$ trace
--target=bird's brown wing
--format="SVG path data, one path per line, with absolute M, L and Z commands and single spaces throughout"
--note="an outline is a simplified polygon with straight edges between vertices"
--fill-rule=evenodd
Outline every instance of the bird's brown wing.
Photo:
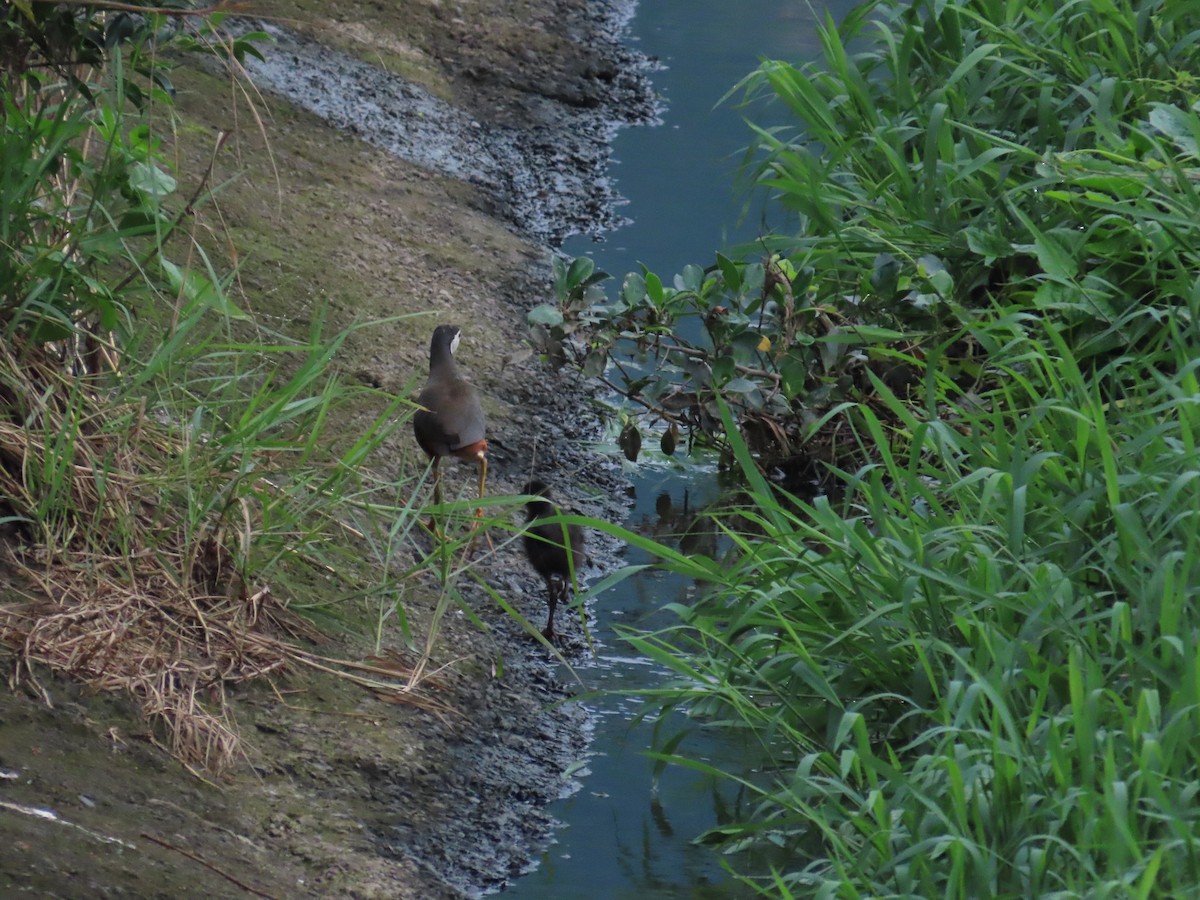
M 426 409 L 418 411 L 413 420 L 418 442 L 424 451 L 431 455 L 446 456 L 480 441 L 485 437 L 485 423 L 478 397 L 468 383 L 459 379 L 441 381 L 426 386 L 417 400 Z

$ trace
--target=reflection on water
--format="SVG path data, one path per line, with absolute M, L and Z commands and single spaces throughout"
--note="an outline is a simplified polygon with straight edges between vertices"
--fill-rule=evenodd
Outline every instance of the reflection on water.
M 746 890 L 725 872 L 716 853 L 691 841 L 702 832 L 731 818 L 745 800 L 732 783 L 704 773 L 671 766 L 658 773 L 644 750 L 688 729 L 679 749 L 694 758 L 733 769 L 758 754 L 737 735 L 703 728 L 676 711 L 661 717 L 630 691 L 663 683 L 668 673 L 649 661 L 632 655 L 613 635 L 614 624 L 650 628 L 673 620 L 657 611 L 667 602 L 685 602 L 695 587 L 688 581 L 669 574 L 650 571 L 611 590 L 597 601 L 597 655 L 576 670 L 590 691 L 612 692 L 589 703 L 596 715 L 593 755 L 587 760 L 582 789 L 553 807 L 552 814 L 569 825 L 544 855 L 538 870 L 514 883 L 507 893 L 520 897 L 559 898 L 731 898 L 745 895 Z M 717 486 L 710 476 L 691 484 L 672 471 L 649 472 L 638 480 L 636 501 L 626 526 L 668 543 L 690 540 L 702 553 L 716 553 L 715 534 L 698 526 L 700 510 L 717 499 Z M 649 561 L 640 551 L 630 550 L 627 561 L 634 564 Z
M 658 541 L 675 547 L 687 555 L 700 555 L 715 559 L 718 554 L 718 530 L 705 512 L 711 507 L 697 505 L 687 480 L 680 479 L 682 490 L 682 501 L 678 506 L 669 490 L 661 490 L 654 499 L 655 517 L 648 523 L 627 522 L 626 526 Z M 693 472 L 691 478 L 712 478 L 703 472 Z
M 581 789 L 550 810 L 565 824 L 535 872 L 516 881 L 506 893 L 517 897 L 594 900 L 746 897 L 749 890 L 726 873 L 717 854 L 692 842 L 702 832 L 738 816 L 748 799 L 731 783 L 697 771 L 671 766 L 658 774 L 644 750 L 687 727 L 693 730 L 677 748 L 685 755 L 733 770 L 760 755 L 736 734 L 701 727 L 677 712 L 656 720 L 638 697 L 623 693 L 662 683 L 667 674 L 645 660 L 633 658 L 614 635 L 613 626 L 653 627 L 673 620 L 655 615 L 666 603 L 687 601 L 694 587 L 682 579 L 649 570 L 611 590 L 596 602 L 598 656 L 577 670 L 589 690 L 611 692 L 590 702 L 597 715 L 593 748 Z M 668 279 L 686 263 L 707 262 L 715 249 L 755 237 L 759 224 L 752 216 L 735 229 L 739 209 L 731 194 L 737 153 L 750 137 L 739 110 L 716 104 L 764 55 L 798 62 L 818 55 L 813 18 L 841 17 L 855 4 L 846 0 L 782 4 L 774 0 L 641 0 L 633 26 L 639 49 L 666 64 L 653 80 L 668 102 L 662 127 L 623 130 L 614 149 L 616 187 L 627 200 L 631 223 L 600 245 L 578 239 L 565 245 L 567 255 L 592 255 L 600 268 L 619 277 L 642 262 Z M 671 535 L 686 552 L 717 555 L 716 535 L 697 524 L 697 514 L 718 499 L 719 488 L 711 472 L 694 473 L 686 480 L 674 469 L 652 469 L 643 464 L 635 481 L 635 502 L 625 526 L 667 542 Z M 630 551 L 629 563 L 647 562 L 639 551 Z

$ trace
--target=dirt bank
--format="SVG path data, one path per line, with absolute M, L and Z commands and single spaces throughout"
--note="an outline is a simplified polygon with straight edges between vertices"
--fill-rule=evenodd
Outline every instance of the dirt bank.
M 350 376 L 401 392 L 424 375 L 428 335 L 437 321 L 454 321 L 465 329 L 461 354 L 484 398 L 491 427 L 494 492 L 515 492 L 534 468 L 591 514 L 618 515 L 619 473 L 589 456 L 584 443 L 596 426 L 577 388 L 520 357 L 524 310 L 548 298 L 547 246 L 571 231 L 600 229 L 615 220 L 604 172 L 612 120 L 641 120 L 652 112 L 645 82 L 633 76 L 637 62 L 613 39 L 621 20 L 617 8 L 576 0 L 324 4 L 281 1 L 260 6 L 282 32 L 275 63 L 257 72 L 263 91 L 261 131 L 221 76 L 200 69 L 177 74 L 183 120 L 177 150 L 183 180 L 203 170 L 215 128 L 236 134 L 214 177 L 235 179 L 196 224 L 237 248 L 243 303 L 266 323 L 303 334 L 315 309 L 328 307 L 334 328 L 409 311 L 430 315 L 356 332 L 338 363 Z M 243 690 L 234 704 L 247 755 L 243 765 L 221 781 L 200 781 L 170 760 L 121 699 L 93 697 L 72 685 L 43 676 L 44 697 L 26 683 L 17 693 L 0 692 L 0 894 L 72 897 L 233 896 L 249 888 L 278 897 L 457 897 L 497 888 L 526 867 L 553 828 L 544 805 L 572 787 L 566 771 L 586 753 L 587 714 L 569 702 L 570 682 L 479 588 L 461 587 L 488 632 L 451 613 L 435 663 L 445 664 L 436 694 L 446 714 L 388 705 L 343 682 L 304 672 Z M 485 580 L 533 619 L 542 614 L 541 590 L 511 544 L 479 562 Z M 384 465 L 398 471 L 419 462 L 405 433 Z M 361 656 L 373 648 L 353 636 L 330 639 L 329 655 Z M 418 631 L 428 621 L 433 592 L 416 590 L 409 611 Z M 567 654 L 583 652 L 578 623 L 567 626 Z

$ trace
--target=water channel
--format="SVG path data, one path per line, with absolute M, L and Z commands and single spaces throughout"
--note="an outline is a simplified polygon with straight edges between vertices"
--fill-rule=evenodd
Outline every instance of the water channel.
M 616 280 L 643 263 L 667 281 L 687 263 L 709 264 L 717 250 L 755 238 L 760 218 L 752 213 L 738 223 L 741 206 L 733 191 L 739 151 L 751 137 L 740 110 L 718 100 L 765 56 L 798 63 L 820 54 L 815 24 L 829 14 L 837 21 L 855 5 L 851 0 L 780 2 L 776 0 L 640 0 L 629 36 L 641 51 L 663 62 L 652 78 L 665 101 L 661 125 L 623 130 L 615 141 L 613 177 L 630 223 L 598 244 L 578 237 L 563 247 L 567 256 L 589 255 Z M 727 874 L 715 853 L 691 840 L 719 822 L 738 801 L 731 787 L 694 771 L 670 768 L 655 782 L 653 762 L 643 754 L 655 739 L 652 721 L 634 722 L 641 705 L 636 698 L 611 694 L 592 702 L 598 723 L 582 789 L 549 810 L 565 824 L 535 870 L 505 891 L 508 897 L 594 900 L 741 897 L 748 891 Z M 612 625 L 650 626 L 663 604 L 684 599 L 691 585 L 659 573 L 646 573 L 615 587 L 597 600 L 598 656 L 577 670 L 589 690 L 622 692 L 662 682 L 664 673 L 633 656 L 616 637 Z M 711 472 L 683 474 L 678 470 L 643 463 L 633 477 L 635 500 L 625 525 L 631 530 L 652 532 L 661 540 L 694 510 L 716 499 L 720 490 Z M 721 767 L 736 768 L 747 752 L 738 739 L 718 732 L 690 733 L 680 750 Z M 668 734 L 689 724 L 678 715 L 658 726 Z M 629 563 L 646 562 L 631 550 Z

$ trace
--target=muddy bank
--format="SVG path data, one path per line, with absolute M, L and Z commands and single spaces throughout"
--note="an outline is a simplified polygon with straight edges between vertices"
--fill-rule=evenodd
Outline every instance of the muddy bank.
M 260 30 L 272 36 L 272 51 L 266 60 L 247 59 L 247 66 L 256 84 L 321 117 L 337 129 L 356 136 L 422 168 L 463 181 L 477 189 L 480 208 L 510 222 L 524 237 L 554 247 L 572 234 L 600 235 L 619 225 L 618 200 L 607 177 L 611 139 L 620 126 L 651 121 L 656 110 L 641 71 L 646 65 L 614 41 L 620 17 L 611 11 L 598 21 L 612 57 L 597 73 L 594 67 L 575 73 L 559 73 L 568 80 L 537 79 L 535 93 L 525 93 L 519 117 L 511 107 L 473 105 L 474 109 L 462 108 L 385 69 L 268 22 L 252 20 L 239 23 L 239 30 Z M 530 50 L 517 59 L 537 58 Z
M 183 184 L 205 168 L 211 128 L 234 132 L 230 154 L 219 159 L 213 182 L 232 180 L 212 208 L 198 211 L 198 224 L 239 249 L 241 302 L 270 326 L 302 335 L 318 308 L 327 309 L 334 328 L 411 311 L 429 315 L 357 331 L 337 363 L 347 376 L 402 393 L 423 378 L 429 332 L 438 320 L 464 327 L 463 361 L 483 395 L 490 426 L 493 492 L 513 494 L 534 471 L 588 514 L 619 517 L 621 474 L 588 453 L 596 423 L 580 386 L 521 358 L 525 310 L 549 298 L 546 246 L 572 230 L 594 230 L 616 221 L 603 177 L 612 122 L 647 116 L 651 99 L 613 35 L 622 22 L 616 8 L 570 0 L 494 3 L 337 4 L 263 3 L 291 54 L 274 87 L 307 84 L 300 94 L 276 95 L 264 69 L 262 128 L 230 106 L 228 82 L 205 70 L 177 73 L 184 127 L 176 147 Z M 197 779 L 172 761 L 120 698 L 101 698 L 44 675 L 0 699 L 0 895 L 80 897 L 233 896 L 248 889 L 279 897 L 460 897 L 498 888 L 528 866 L 553 829 L 543 807 L 573 786 L 566 774 L 586 751 L 587 713 L 570 702 L 571 680 L 498 609 L 485 590 L 463 578 L 458 587 L 487 630 L 481 632 L 459 611 L 448 615 L 434 663 L 442 667 L 432 692 L 444 712 L 387 704 L 344 682 L 305 672 L 241 689 L 233 704 L 246 755 L 243 766 L 219 781 Z M 495 553 L 478 561 L 481 577 L 532 620 L 544 616 L 541 584 L 502 534 Z M 415 582 L 405 604 L 419 641 L 437 595 L 431 583 Z M 384 474 L 405 472 L 422 463 L 405 431 L 377 464 Z M 331 657 L 362 658 L 377 649 L 352 628 L 320 648 Z M 348 86 L 337 110 L 359 109 L 346 119 L 310 100 L 339 85 Z M 567 658 L 585 652 L 578 622 L 561 617 Z M 388 629 L 383 646 L 411 659 L 395 630 Z M 418 98 L 417 111 L 388 111 L 405 96 Z M 591 555 L 604 565 L 617 549 L 596 544 Z M 379 109 L 376 120 L 354 105 L 367 99 Z M 470 482 L 463 469 L 450 471 L 452 482 Z M 416 129 L 428 117 L 446 127 Z

